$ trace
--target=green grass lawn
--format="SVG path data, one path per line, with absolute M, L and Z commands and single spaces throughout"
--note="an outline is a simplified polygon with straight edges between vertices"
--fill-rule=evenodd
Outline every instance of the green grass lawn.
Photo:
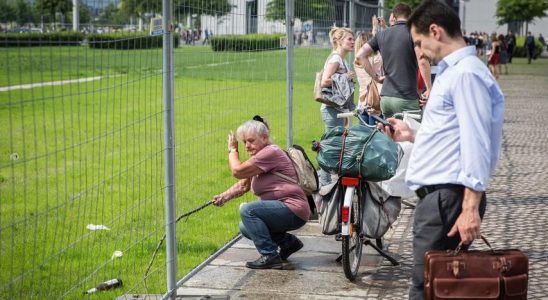
M 111 278 L 121 278 L 125 285 L 121 288 L 89 297 L 111 299 L 123 293 L 165 293 L 165 257 L 163 247 L 152 268 L 145 288 L 142 277 L 154 250 L 165 230 L 164 135 L 161 49 L 131 51 L 97 50 L 81 47 L 37 47 L 16 49 L 3 49 L 0 58 L 0 88 L 15 85 L 102 76 L 94 81 L 0 92 L 0 128 L 3 135 L 0 147 L 0 298 L 80 298 L 83 291 Z M 285 148 L 287 135 L 286 71 L 285 52 L 280 50 L 239 53 L 215 53 L 205 47 L 181 47 L 174 51 L 175 136 L 177 216 L 203 204 L 236 181 L 228 174 L 226 140 L 228 132 L 257 113 L 270 121 L 273 141 Z M 238 206 L 240 202 L 254 200 L 251 194 L 219 208 L 211 206 L 177 223 L 177 261 L 179 279 L 238 233 Z M 294 64 L 293 141 L 308 150 L 312 140 L 320 137 L 323 130 L 318 103 L 311 99 L 314 75 L 322 66 L 329 49 L 296 49 Z M 547 59 L 540 59 L 529 65 L 522 59 L 515 59 L 509 70 L 514 75 L 547 75 Z M 91 231 L 85 228 L 89 224 L 105 224 L 110 231 Z M 110 259 L 116 249 L 125 254 L 120 258 Z
M 100 80 L 0 92 L 0 128 L 5 136 L 0 144 L 0 262 L 3 270 L 0 275 L 0 298 L 79 298 L 82 292 L 100 282 L 113 278 L 122 278 L 124 288 L 98 294 L 91 297 L 110 299 L 122 293 L 165 293 L 165 256 L 162 248 L 148 277 L 146 290 L 143 281 L 144 271 L 165 228 L 163 115 L 161 50 L 128 51 L 96 50 L 83 47 L 37 47 L 16 49 L 4 49 L 0 61 L 0 87 L 101 76 Z M 287 113 L 284 51 L 236 53 L 215 53 L 204 47 L 186 47 L 175 50 L 175 132 L 177 216 L 204 203 L 233 183 L 227 167 L 226 140 L 227 133 L 256 114 L 264 115 L 270 123 L 274 142 L 285 147 L 287 134 Z M 177 224 L 178 277 L 183 276 L 238 233 L 238 204 L 242 201 L 253 201 L 251 194 L 220 208 L 211 206 Z M 319 138 L 323 129 L 318 110 L 320 105 L 311 99 L 314 72 L 320 68 L 329 50 L 296 50 L 293 119 L 294 142 L 309 148 L 311 140 Z M 89 224 L 104 224 L 110 231 L 91 231 L 85 228 Z M 121 258 L 111 259 L 114 250 L 121 250 L 124 254 Z

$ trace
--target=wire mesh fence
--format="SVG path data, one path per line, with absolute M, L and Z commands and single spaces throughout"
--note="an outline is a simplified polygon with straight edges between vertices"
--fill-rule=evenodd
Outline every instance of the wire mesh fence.
M 22 33 L 1 33 L 0 38 L 0 128 L 4 134 L 0 147 L 0 298 L 80 298 L 84 292 L 102 282 L 120 278 L 124 285 L 118 289 L 96 293 L 94 297 L 111 299 L 122 294 L 166 293 L 166 255 L 162 247 L 145 280 L 144 274 L 156 246 L 166 230 L 165 201 L 165 160 L 162 49 L 161 36 L 149 36 L 155 22 L 162 14 L 162 1 L 115 0 L 79 1 L 78 33 L 74 33 L 72 8 L 33 6 L 34 19 L 26 23 L 2 23 L 4 29 Z M 174 37 L 173 63 L 176 216 L 202 205 L 235 182 L 227 168 L 226 135 L 254 115 L 262 115 L 270 124 L 272 141 L 284 148 L 290 133 L 294 142 L 308 148 L 312 139 L 319 138 L 324 130 L 317 103 L 311 97 L 315 71 L 321 69 L 331 49 L 328 32 L 333 25 L 369 31 L 372 14 L 378 14 L 379 8 L 365 1 L 295 0 L 293 75 L 292 127 L 289 133 L 286 72 L 285 0 L 215 0 L 175 0 L 173 4 L 171 31 Z M 182 219 L 176 226 L 176 249 L 177 277 L 182 277 L 238 234 L 238 203 L 255 199 L 249 194 L 220 208 L 210 206 Z M 226 51 L 227 44 L 241 47 Z M 20 28 L 35 28 L 30 34 Z

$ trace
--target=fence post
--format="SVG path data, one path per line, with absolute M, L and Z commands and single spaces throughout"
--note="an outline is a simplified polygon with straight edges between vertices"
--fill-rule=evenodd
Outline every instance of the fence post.
M 294 39 L 293 35 L 294 11 L 294 0 L 285 0 L 285 6 L 286 8 L 285 13 L 286 33 L 287 37 L 286 54 L 286 78 L 287 84 L 286 88 L 287 98 L 287 147 L 292 146 L 293 144 L 293 57 Z
M 354 0 L 350 0 L 349 3 L 350 6 L 349 7 L 348 14 L 349 12 L 349 26 L 352 31 L 355 35 L 357 33 L 356 30 L 356 26 L 355 22 L 356 20 L 355 5 Z M 354 53 L 353 51 L 349 53 L 349 57 L 351 68 L 352 70 L 354 67 L 353 63 L 354 57 Z
M 173 39 L 171 30 L 172 0 L 162 0 L 162 27 L 164 31 L 163 36 L 163 89 L 164 111 L 164 128 L 165 160 L 165 175 L 166 185 L 165 198 L 166 220 L 166 249 L 167 297 L 175 300 L 176 292 L 177 260 L 176 262 L 175 210 L 175 168 L 174 149 L 175 145 L 174 118 L 173 77 Z
M 78 32 L 79 30 L 79 22 L 80 24 L 79 17 L 79 0 L 73 0 L 73 30 L 74 32 Z

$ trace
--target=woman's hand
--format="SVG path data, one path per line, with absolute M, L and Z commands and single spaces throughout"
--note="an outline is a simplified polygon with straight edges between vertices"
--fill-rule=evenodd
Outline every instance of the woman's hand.
M 385 78 L 385 76 L 376 76 L 372 79 L 378 83 L 381 83 L 382 84 Z
M 421 109 L 425 109 L 423 108 L 425 107 L 429 97 L 430 90 L 426 89 L 428 90 L 424 91 L 420 96 L 419 94 L 419 104 Z
M 350 81 L 353 80 L 355 73 L 353 71 L 349 71 L 348 70 L 347 75 Z
M 212 203 L 216 206 L 220 206 L 219 207 L 224 205 L 224 203 L 228 201 L 227 197 L 222 194 L 218 195 L 214 195 L 212 200 L 215 201 Z
M 238 142 L 233 132 L 234 131 L 231 131 L 228 136 L 227 144 L 228 146 L 228 151 L 234 150 L 233 149 L 237 151 L 238 149 Z

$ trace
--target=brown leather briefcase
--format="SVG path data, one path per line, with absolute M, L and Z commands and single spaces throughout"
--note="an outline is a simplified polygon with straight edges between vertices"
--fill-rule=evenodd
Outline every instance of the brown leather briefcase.
M 460 251 L 461 244 L 453 251 L 444 251 L 436 250 L 425 253 L 424 286 L 425 300 L 443 299 L 526 299 L 528 283 L 528 258 L 519 250 L 515 249 L 493 250 L 487 240 L 482 236 L 483 241 L 492 249 L 485 251 Z

